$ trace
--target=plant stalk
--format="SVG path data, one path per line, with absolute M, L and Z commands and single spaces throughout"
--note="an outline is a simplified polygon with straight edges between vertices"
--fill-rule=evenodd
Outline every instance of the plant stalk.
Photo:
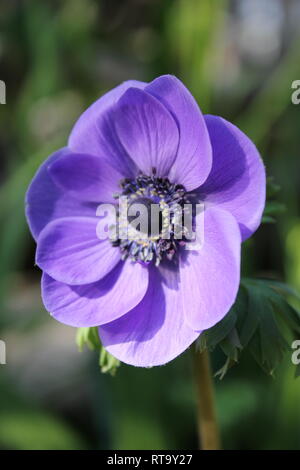
M 207 350 L 200 352 L 195 349 L 194 354 L 194 364 L 197 401 L 197 421 L 199 441 L 200 449 L 205 450 L 220 450 L 220 439 L 215 406 L 215 395 L 210 363 L 210 358 Z

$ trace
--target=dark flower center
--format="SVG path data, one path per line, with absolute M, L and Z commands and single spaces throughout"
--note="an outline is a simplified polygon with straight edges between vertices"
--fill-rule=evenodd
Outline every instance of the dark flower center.
M 158 235 L 162 229 L 162 221 L 163 219 L 161 210 L 159 210 L 158 219 L 158 223 L 156 229 L 157 230 L 153 230 L 153 226 L 151 218 L 151 209 L 153 205 L 153 199 L 146 197 L 138 197 L 132 200 L 128 208 L 128 212 L 127 219 L 130 224 L 134 223 L 136 219 L 136 215 L 137 214 L 133 215 L 134 212 L 138 212 L 138 208 L 142 209 L 139 214 L 140 216 L 140 222 L 136 229 L 142 233 L 146 233 L 149 237 L 151 233 L 154 235 Z
M 120 182 L 122 193 L 115 196 L 119 199 L 126 200 L 127 208 L 124 216 L 123 210 L 118 212 L 117 237 L 111 242 L 120 249 L 124 260 L 128 258 L 132 260 L 147 263 L 153 262 L 157 265 L 165 258 L 169 260 L 175 260 L 181 247 L 190 239 L 189 234 L 190 230 L 185 223 L 191 211 L 191 200 L 192 196 L 187 194 L 184 186 L 170 182 L 168 178 L 157 177 L 154 168 L 151 177 L 140 173 L 135 179 L 125 179 Z M 127 231 L 126 236 L 121 236 L 121 230 L 125 225 Z

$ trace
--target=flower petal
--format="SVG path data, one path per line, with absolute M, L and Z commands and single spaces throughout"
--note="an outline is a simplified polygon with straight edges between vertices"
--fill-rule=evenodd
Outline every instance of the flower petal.
M 137 88 L 129 88 L 119 100 L 114 109 L 113 116 L 116 130 L 120 141 L 128 154 L 142 172 L 148 175 L 152 174 L 153 168 L 156 168 L 158 176 L 162 177 L 167 175 L 175 159 L 179 140 L 178 128 L 176 123 L 168 110 L 154 97 Z
M 204 228 L 203 244 L 198 251 L 185 252 L 186 256 L 180 260 L 180 272 L 181 288 L 186 294 L 186 300 L 184 306 L 186 320 L 190 327 L 196 330 L 202 330 L 210 328 L 222 319 L 235 301 L 240 281 L 240 257 L 241 237 L 238 225 L 234 217 L 229 213 L 217 208 L 209 208 L 197 217 L 197 226 Z M 199 218 L 204 216 L 204 224 L 202 225 Z
M 143 89 L 147 84 L 143 82 L 132 80 L 124 82 L 102 96 L 85 111 L 80 117 L 74 126 L 69 138 L 68 144 L 69 148 L 75 152 L 100 156 L 105 159 L 125 176 L 132 176 L 132 163 L 115 135 L 114 124 L 111 120 L 109 111 L 128 88 L 133 87 Z
M 102 159 L 92 155 L 80 154 L 74 154 L 70 153 L 56 161 L 49 167 L 50 174 L 57 185 L 77 199 L 85 201 L 115 203 L 113 194 L 120 191 L 119 182 L 123 177 L 118 171 L 113 168 Z
M 99 218 L 81 217 L 70 217 L 68 218 L 58 219 L 48 224 L 41 233 L 38 239 L 36 262 L 38 266 L 57 281 L 69 284 L 76 285 L 86 284 L 94 282 L 102 278 L 110 272 L 120 259 L 120 253 L 119 249 L 113 247 L 108 239 L 100 240 L 97 236 L 97 225 L 99 222 Z
M 67 148 L 62 148 L 50 156 L 40 167 L 36 173 L 27 191 L 25 200 L 27 221 L 33 236 L 37 240 L 40 232 L 49 222 L 57 218 L 73 216 L 96 216 L 97 205 L 93 203 L 80 202 L 56 186 L 49 173 L 48 167 L 70 153 Z
M 166 75 L 157 78 L 146 87 L 145 91 L 159 99 L 166 107 L 171 112 L 179 127 L 180 138 L 177 157 L 169 175 L 170 181 L 183 184 L 189 191 L 196 188 L 205 181 L 211 169 L 212 163 L 212 151 L 209 137 L 204 118 L 195 100 L 191 94 L 181 81 L 174 76 Z
M 193 343 L 200 333 L 192 330 L 185 322 L 183 310 L 183 305 L 187 293 L 180 289 L 177 282 L 176 274 L 172 273 L 174 277 L 173 282 L 165 283 L 161 274 L 155 267 L 150 267 L 149 272 L 149 286 L 146 294 L 141 302 L 135 308 L 119 319 L 99 327 L 99 334 L 103 345 L 111 354 L 127 364 L 143 367 L 148 367 L 165 364 L 180 354 Z
M 249 237 L 258 227 L 260 223 L 265 204 L 266 192 L 266 179 L 264 166 L 258 151 L 252 141 L 242 132 L 238 128 L 221 117 L 209 115 L 205 117 L 211 140 L 213 149 L 213 165 L 212 170 L 206 182 L 199 189 L 200 193 L 204 195 L 206 204 L 212 204 L 227 210 L 234 215 L 240 226 L 243 240 Z
M 147 291 L 148 283 L 148 269 L 140 264 L 128 262 L 121 262 L 108 274 L 103 279 L 92 284 L 77 286 L 60 283 L 44 273 L 42 280 L 42 293 L 44 305 L 54 318 L 62 323 L 76 327 L 88 327 L 97 326 L 114 320 L 120 317 L 133 308 L 141 301 Z M 128 289 L 128 283 L 130 279 L 130 289 Z

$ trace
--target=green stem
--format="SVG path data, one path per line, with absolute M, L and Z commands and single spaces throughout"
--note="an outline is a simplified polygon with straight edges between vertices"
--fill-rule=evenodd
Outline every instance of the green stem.
M 220 440 L 217 422 L 215 404 L 215 397 L 209 354 L 207 350 L 200 352 L 195 349 L 194 357 L 197 403 L 197 420 L 199 440 L 199 445 L 202 450 L 220 450 Z

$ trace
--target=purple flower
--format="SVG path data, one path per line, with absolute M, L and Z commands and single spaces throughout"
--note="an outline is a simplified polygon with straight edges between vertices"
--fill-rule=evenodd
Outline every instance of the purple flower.
M 46 309 L 60 322 L 77 327 L 99 326 L 99 334 L 104 347 L 121 361 L 138 366 L 152 366 L 166 363 L 180 354 L 194 342 L 202 331 L 211 327 L 222 319 L 235 301 L 240 279 L 240 254 L 241 242 L 250 236 L 259 226 L 265 202 L 265 169 L 256 147 L 238 128 L 220 117 L 202 114 L 194 99 L 182 83 L 173 76 L 161 76 L 149 84 L 135 81 L 127 81 L 104 95 L 84 112 L 72 130 L 67 147 L 52 154 L 38 170 L 27 192 L 26 211 L 29 225 L 37 244 L 36 264 L 43 270 L 42 295 Z M 185 250 L 184 242 L 176 240 L 173 235 L 167 240 L 147 238 L 144 245 L 128 240 L 99 239 L 96 232 L 99 219 L 95 214 L 100 203 L 116 203 L 115 194 L 153 202 L 155 198 L 170 207 L 176 200 L 180 205 L 187 201 L 204 202 L 204 243 L 200 250 Z

